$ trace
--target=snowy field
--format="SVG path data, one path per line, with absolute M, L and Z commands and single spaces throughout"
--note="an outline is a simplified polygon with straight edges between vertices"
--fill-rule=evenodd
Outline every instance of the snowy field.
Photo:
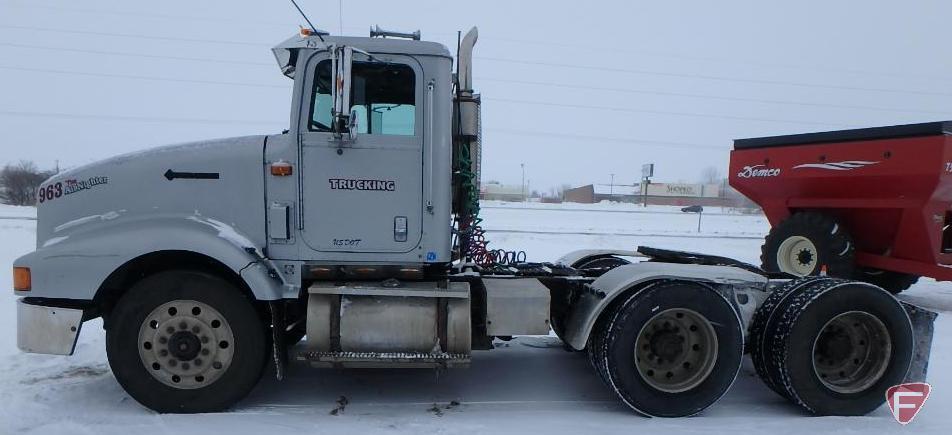
M 651 419 L 638 417 L 623 406 L 602 385 L 583 354 L 565 352 L 554 337 L 524 337 L 474 355 L 472 368 L 439 372 L 431 370 L 317 370 L 294 364 L 284 382 L 275 381 L 270 371 L 249 397 L 231 412 L 211 415 L 158 415 L 138 405 L 124 393 L 112 377 L 106 361 L 103 332 L 99 320 L 85 323 L 76 352 L 71 358 L 22 354 L 15 348 L 15 306 L 12 291 L 0 291 L 0 381 L 0 434 L 29 433 L 56 434 L 168 434 L 437 433 L 533 433 L 552 434 L 667 433 L 794 434 L 805 433 L 872 434 L 908 432 L 946 434 L 952 418 L 943 411 L 952 408 L 952 377 L 943 361 L 952 358 L 952 323 L 947 316 L 952 310 L 952 285 L 925 280 L 904 294 L 903 298 L 941 312 L 937 325 L 929 381 L 933 386 L 932 396 L 915 421 L 907 427 L 898 426 L 884 406 L 867 417 L 808 417 L 762 385 L 747 363 L 728 396 L 697 417 L 678 419 Z M 769 228 L 762 216 L 734 214 L 716 209 L 706 210 L 698 233 L 696 215 L 683 214 L 676 208 L 611 204 L 571 205 L 483 203 L 484 225 L 494 248 L 525 250 L 532 261 L 553 260 L 570 249 L 592 247 L 631 249 L 643 245 L 708 252 L 757 263 L 762 236 Z M 33 209 L 0 207 L 0 282 L 9 284 L 12 259 L 34 249 L 35 225 Z M 341 413 L 330 415 L 342 395 L 350 402 Z

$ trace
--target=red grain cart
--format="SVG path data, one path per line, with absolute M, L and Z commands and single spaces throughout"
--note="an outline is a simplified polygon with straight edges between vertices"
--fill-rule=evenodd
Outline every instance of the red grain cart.
M 761 260 L 765 270 L 801 275 L 816 275 L 825 267 L 830 275 L 866 280 L 896 293 L 909 287 L 922 275 L 945 281 L 952 280 L 952 138 L 952 121 L 874 128 L 735 140 L 730 163 L 730 184 L 762 207 L 772 227 L 763 246 Z

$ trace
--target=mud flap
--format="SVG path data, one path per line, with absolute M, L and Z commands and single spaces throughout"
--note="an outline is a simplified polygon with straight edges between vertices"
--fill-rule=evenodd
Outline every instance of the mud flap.
M 904 382 L 925 382 L 927 376 L 929 359 L 934 331 L 934 322 L 939 314 L 905 302 L 900 302 L 911 320 L 914 336 L 914 353 L 909 370 L 905 378 Z
M 275 369 L 275 375 L 277 380 L 283 380 L 287 364 L 287 347 L 284 338 L 284 333 L 285 329 L 283 301 L 269 301 L 269 309 L 271 316 L 271 328 L 273 348 L 273 357 Z

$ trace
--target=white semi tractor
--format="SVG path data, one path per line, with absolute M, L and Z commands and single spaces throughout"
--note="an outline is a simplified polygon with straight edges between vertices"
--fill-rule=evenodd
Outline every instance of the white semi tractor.
M 934 314 L 901 302 L 881 288 L 860 282 L 823 277 L 792 279 L 726 258 L 646 248 L 637 251 L 577 250 L 552 263 L 527 263 L 511 253 L 487 251 L 478 214 L 480 100 L 473 88 L 471 60 L 478 33 L 473 29 L 460 40 L 456 62 L 444 45 L 419 40 L 419 35 L 372 30 L 370 37 L 333 36 L 311 28 L 272 49 L 282 73 L 294 82 L 288 131 L 173 146 L 113 158 L 61 173 L 43 183 L 38 193 L 37 250 L 14 261 L 14 286 L 18 301 L 18 346 L 26 352 L 71 355 L 84 321 L 102 316 L 109 364 L 118 382 L 138 403 L 160 412 L 205 412 L 225 410 L 247 395 L 270 365 L 280 378 L 289 359 L 322 367 L 454 367 L 470 365 L 472 352 L 491 349 L 495 338 L 556 333 L 570 350 L 587 351 L 597 374 L 633 410 L 644 415 L 672 417 L 694 415 L 715 403 L 732 386 L 746 352 L 768 386 L 810 412 L 823 415 L 862 415 L 882 405 L 888 386 L 925 378 Z

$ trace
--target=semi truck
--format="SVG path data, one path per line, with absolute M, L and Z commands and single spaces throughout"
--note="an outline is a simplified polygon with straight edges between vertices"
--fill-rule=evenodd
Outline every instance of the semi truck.
M 474 27 L 459 42 L 456 60 L 444 45 L 423 41 L 418 34 L 372 30 L 369 37 L 334 36 L 311 27 L 272 49 L 281 72 L 294 82 L 287 130 L 280 133 L 175 145 L 120 156 L 59 173 L 43 183 L 38 191 L 36 250 L 13 262 L 19 348 L 26 352 L 71 355 L 85 321 L 102 317 L 109 365 L 118 383 L 139 403 L 157 412 L 186 413 L 224 411 L 245 397 L 270 368 L 280 380 L 289 363 L 338 368 L 448 368 L 469 366 L 475 352 L 492 350 L 496 339 L 555 333 L 569 350 L 587 353 L 597 376 L 632 410 L 645 416 L 678 417 L 700 413 L 721 398 L 735 381 L 746 353 L 766 385 L 809 413 L 820 415 L 863 415 L 881 406 L 889 386 L 925 378 L 935 313 L 901 302 L 880 287 L 851 279 L 770 272 L 729 258 L 646 247 L 623 251 L 581 247 L 552 262 L 529 262 L 519 253 L 488 249 L 479 214 L 480 96 L 473 87 L 472 56 L 478 33 Z

